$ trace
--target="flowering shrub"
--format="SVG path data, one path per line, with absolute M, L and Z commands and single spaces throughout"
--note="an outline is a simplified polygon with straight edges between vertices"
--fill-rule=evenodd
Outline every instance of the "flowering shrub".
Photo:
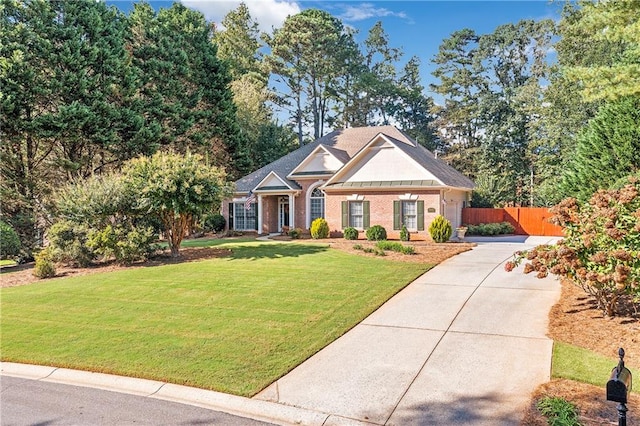
M 536 272 L 539 278 L 546 277 L 549 273 L 568 278 L 595 297 L 599 306 L 607 316 L 613 317 L 617 312 L 617 304 L 621 297 L 628 295 L 637 307 L 640 300 L 640 181 L 633 176 L 626 185 L 619 189 L 597 191 L 587 203 L 581 204 L 574 198 L 566 198 L 550 211 L 554 214 L 553 221 L 564 228 L 565 237 L 555 245 L 541 245 L 529 251 L 515 253 L 514 261 L 506 263 L 505 270 L 510 271 L 526 258 L 524 273 Z

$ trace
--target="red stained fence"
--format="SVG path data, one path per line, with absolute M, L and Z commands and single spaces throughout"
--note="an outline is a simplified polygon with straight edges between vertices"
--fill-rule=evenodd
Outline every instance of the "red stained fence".
M 462 208 L 462 224 L 468 224 L 477 225 L 481 223 L 490 223 L 509 222 L 516 228 L 515 233 L 519 235 L 561 236 L 562 236 L 562 228 L 549 222 L 552 215 L 547 208 L 538 208 L 510 207 L 508 208 Z

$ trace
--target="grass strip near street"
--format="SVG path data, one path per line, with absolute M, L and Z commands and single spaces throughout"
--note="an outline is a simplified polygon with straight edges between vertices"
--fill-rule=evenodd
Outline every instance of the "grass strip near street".
M 618 363 L 619 359 L 608 358 L 586 349 L 565 343 L 556 341 L 554 344 L 552 367 L 552 377 L 557 378 L 563 378 L 604 387 L 609 379 L 612 370 Z M 624 365 L 632 372 L 632 377 L 637 377 L 640 371 L 628 365 Z M 636 387 L 632 392 L 639 393 Z
M 232 255 L 195 262 L 131 269 L 52 280 L 19 287 L 3 288 L 1 292 L 1 360 L 72 368 L 166 381 L 250 397 L 289 371 L 352 327 L 431 266 L 354 255 L 331 249 L 322 244 L 287 244 L 267 242 L 219 241 L 201 244 L 232 250 Z

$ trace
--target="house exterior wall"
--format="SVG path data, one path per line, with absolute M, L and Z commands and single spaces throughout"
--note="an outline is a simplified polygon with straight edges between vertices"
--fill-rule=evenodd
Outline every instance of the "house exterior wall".
M 467 206 L 468 202 L 468 192 L 460 190 L 445 190 L 443 193 L 443 214 L 446 219 L 450 221 L 454 229 L 462 225 L 462 208 Z
M 397 192 L 379 191 L 364 191 L 357 193 L 364 201 L 370 201 L 370 225 L 380 225 L 384 227 L 389 239 L 399 239 L 399 230 L 393 230 L 393 223 L 394 215 L 392 203 L 409 193 L 413 196 L 417 196 L 417 200 L 424 200 L 424 231 L 411 232 L 411 238 L 417 240 L 430 240 L 428 229 L 430 222 L 441 212 L 440 191 L 436 190 L 401 190 Z M 341 205 L 342 201 L 347 201 L 356 194 L 352 189 L 348 191 L 332 192 L 325 197 L 325 216 L 332 234 L 338 236 L 342 234 L 342 214 Z

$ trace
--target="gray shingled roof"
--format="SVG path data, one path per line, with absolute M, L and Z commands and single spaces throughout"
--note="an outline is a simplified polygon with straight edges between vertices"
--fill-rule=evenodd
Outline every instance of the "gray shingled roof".
M 472 189 L 474 185 L 472 181 L 451 167 L 439 160 L 430 152 L 394 126 L 380 126 L 376 127 L 361 127 L 336 130 L 290 153 L 235 182 L 237 192 L 249 192 L 272 171 L 296 190 L 301 188 L 297 183 L 286 178 L 318 145 L 322 144 L 339 159 L 345 162 L 351 158 L 376 136 L 381 133 L 388 137 L 410 156 L 433 174 L 447 186 Z

